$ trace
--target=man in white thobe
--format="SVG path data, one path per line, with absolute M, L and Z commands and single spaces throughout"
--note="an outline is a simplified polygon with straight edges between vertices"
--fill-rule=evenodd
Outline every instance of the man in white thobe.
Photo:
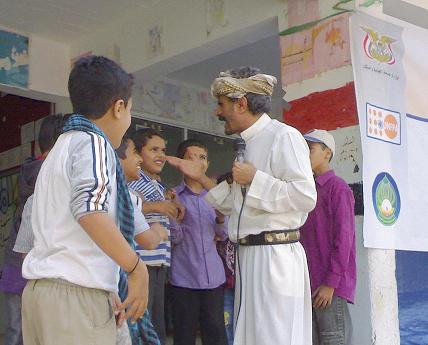
M 225 124 L 225 134 L 239 133 L 246 144 L 245 163 L 234 162 L 232 171 L 234 183 L 230 185 L 225 181 L 216 186 L 201 170 L 197 164 L 172 157 L 166 159 L 187 175 L 199 181 L 209 192 L 205 198 L 220 211 L 231 216 L 229 222 L 229 238 L 238 243 L 238 254 L 236 271 L 235 304 L 235 334 L 234 345 L 312 345 L 312 328 L 311 293 L 305 251 L 298 241 L 299 235 L 298 230 L 316 204 L 316 191 L 309 158 L 309 149 L 302 135 L 295 129 L 268 116 L 271 98 L 276 79 L 272 76 L 258 73 L 258 69 L 246 67 L 234 71 L 222 72 L 212 85 L 212 93 L 218 100 L 216 114 Z M 246 186 L 245 198 L 240 186 Z

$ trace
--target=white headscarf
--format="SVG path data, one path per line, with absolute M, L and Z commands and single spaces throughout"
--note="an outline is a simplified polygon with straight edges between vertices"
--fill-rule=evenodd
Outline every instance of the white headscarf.
M 223 95 L 232 98 L 240 98 L 244 96 L 248 93 L 253 93 L 263 95 L 272 96 L 273 89 L 277 82 L 277 79 L 273 76 L 265 74 L 257 74 L 248 78 L 244 78 L 240 79 L 232 77 L 229 71 L 219 73 L 219 77 L 215 79 L 211 86 L 211 92 L 214 97 L 218 97 Z

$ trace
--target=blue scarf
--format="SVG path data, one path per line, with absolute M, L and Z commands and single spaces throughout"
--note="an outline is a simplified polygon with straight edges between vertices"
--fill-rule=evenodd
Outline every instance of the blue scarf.
M 135 225 L 134 224 L 134 211 L 125 177 L 117 155 L 115 152 L 116 165 L 117 201 L 117 216 L 121 233 L 133 249 L 135 249 L 134 238 Z M 160 342 L 152 324 L 147 309 L 142 318 L 132 325 L 128 320 L 128 323 L 133 345 L 160 345 Z M 64 126 L 63 132 L 74 131 L 92 132 L 105 139 L 107 143 L 111 146 L 109 139 L 105 135 L 95 124 L 82 115 L 74 114 L 67 121 Z M 119 296 L 123 302 L 127 295 L 128 281 L 126 272 L 120 269 L 119 290 Z

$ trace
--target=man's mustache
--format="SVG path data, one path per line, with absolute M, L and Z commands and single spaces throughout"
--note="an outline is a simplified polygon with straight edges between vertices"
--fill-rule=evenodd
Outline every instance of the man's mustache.
M 227 121 L 226 120 L 224 117 L 220 116 L 218 116 L 218 120 L 223 122 Z

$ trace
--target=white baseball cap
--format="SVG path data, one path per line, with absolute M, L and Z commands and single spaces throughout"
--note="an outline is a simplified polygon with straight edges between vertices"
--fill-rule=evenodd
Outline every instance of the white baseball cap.
M 308 141 L 312 142 L 316 142 L 325 144 L 332 152 L 332 157 L 334 157 L 335 153 L 335 142 L 334 138 L 328 131 L 324 130 L 316 129 L 314 129 L 304 134 L 304 138 Z

